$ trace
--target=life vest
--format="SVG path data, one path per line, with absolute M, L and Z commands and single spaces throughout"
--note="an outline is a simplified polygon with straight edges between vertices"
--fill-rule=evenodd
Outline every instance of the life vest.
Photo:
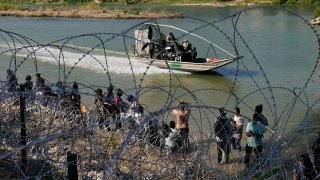
M 217 58 L 206 58 L 207 62 L 211 63 L 215 63 L 221 61 Z

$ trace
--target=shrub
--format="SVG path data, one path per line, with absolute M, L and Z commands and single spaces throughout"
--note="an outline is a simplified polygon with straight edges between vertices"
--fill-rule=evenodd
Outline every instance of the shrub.
M 29 8 L 21 6 L 16 5 L 6 4 L 0 3 L 0 9 L 1 11 L 16 10 L 20 10 L 24 11 L 25 10 L 29 10 Z
M 318 5 L 314 10 L 313 14 L 314 18 L 320 17 L 320 5 Z
M 92 1 L 94 0 L 64 0 L 65 3 L 87 3 Z
M 298 3 L 297 0 L 289 0 L 285 3 L 288 4 L 297 4 Z

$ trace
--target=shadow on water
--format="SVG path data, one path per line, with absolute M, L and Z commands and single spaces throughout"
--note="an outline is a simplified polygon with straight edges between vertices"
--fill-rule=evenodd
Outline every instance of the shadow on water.
M 254 77 L 260 74 L 260 72 L 258 71 L 243 70 L 239 70 L 231 68 L 220 68 L 218 69 L 212 70 L 200 72 L 192 73 L 195 75 L 204 75 L 221 76 L 233 76 L 237 75 L 239 77 Z
M 192 74 L 201 75 L 210 75 L 219 76 L 223 76 L 223 74 L 216 71 L 205 71 L 201 72 L 194 73 Z
M 253 77 L 258 75 L 259 74 L 261 73 L 259 71 L 245 70 L 237 69 L 239 70 L 235 69 L 224 68 L 220 68 L 215 71 L 212 71 L 212 73 L 216 74 L 217 72 L 218 76 L 220 74 L 226 76 L 234 76 L 236 75 L 240 77 L 249 77 L 253 76 Z

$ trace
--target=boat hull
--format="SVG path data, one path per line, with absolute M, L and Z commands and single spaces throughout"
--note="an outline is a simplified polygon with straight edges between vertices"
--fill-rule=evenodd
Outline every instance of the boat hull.
M 170 69 L 179 71 L 195 73 L 208 71 L 224 66 L 228 64 L 236 61 L 242 58 L 243 57 L 238 57 L 225 59 L 221 59 L 215 62 L 206 62 L 202 63 L 186 62 L 168 60 L 150 59 L 149 58 L 133 57 L 138 61 L 148 65 L 155 66 L 159 68 L 166 69 Z

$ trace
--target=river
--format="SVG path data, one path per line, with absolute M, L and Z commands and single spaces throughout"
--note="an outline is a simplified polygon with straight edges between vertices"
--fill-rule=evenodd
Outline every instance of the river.
M 132 37 L 135 26 L 147 20 L 133 19 L 118 20 L 112 19 L 80 19 L 43 17 L 39 18 L 25 17 L 0 17 L 0 29 L 20 34 L 9 36 L 6 32 L 1 32 L 0 44 L 2 51 L 28 44 L 24 36 L 29 38 L 46 47 L 36 51 L 36 57 L 32 56 L 19 67 L 20 62 L 30 53 L 30 48 L 19 49 L 15 57 L 10 51 L 1 55 L 1 67 L 0 78 L 5 80 L 6 70 L 9 66 L 10 59 L 16 59 L 16 64 L 12 61 L 12 68 L 17 67 L 17 75 L 20 82 L 24 81 L 24 77 L 28 74 L 34 75 L 37 70 L 48 80 L 54 82 L 66 76 L 69 83 L 75 81 L 89 86 L 96 85 L 107 87 L 110 82 L 117 88 L 122 88 L 127 93 L 136 93 L 139 89 L 139 84 L 143 87 L 140 93 L 140 101 L 147 106 L 149 112 L 156 111 L 176 105 L 177 99 L 189 102 L 195 106 L 219 107 L 224 106 L 230 111 L 234 111 L 234 106 L 239 106 L 245 116 L 251 118 L 256 105 L 264 104 L 264 114 L 268 117 L 270 124 L 294 138 L 307 129 L 308 136 L 313 138 L 320 125 L 318 118 L 319 112 L 318 102 L 319 96 L 319 86 L 317 62 L 319 48 L 315 33 L 302 19 L 291 13 L 295 13 L 307 20 L 312 19 L 312 11 L 309 7 L 280 9 L 274 8 L 255 8 L 242 12 L 239 18 L 230 19 L 230 15 L 245 9 L 244 7 L 182 7 L 178 6 L 170 7 L 160 6 L 155 8 L 181 12 L 188 17 L 181 19 L 158 19 L 158 23 L 173 25 L 200 35 L 224 48 L 235 55 L 235 51 L 226 37 L 235 42 L 239 55 L 244 56 L 241 60 L 218 69 L 214 72 L 205 74 L 193 74 L 177 72 L 171 73 L 165 70 L 152 67 L 148 70 L 146 65 L 136 62 L 132 59 L 128 60 L 126 53 L 129 45 L 133 43 L 133 39 L 117 34 L 122 33 Z M 218 114 L 216 109 L 195 108 L 191 122 L 193 132 L 199 129 L 207 131 Z M 198 48 L 198 56 L 204 55 L 209 47 L 204 45 L 194 37 L 188 37 L 193 45 Z M 45 45 L 55 41 L 55 45 L 67 44 L 61 52 L 55 47 Z M 87 95 L 82 100 L 88 104 L 93 104 L 94 97 Z M 97 59 L 86 55 L 81 63 L 77 62 L 87 51 Z M 81 93 L 93 94 L 92 90 L 88 88 L 83 88 Z M 163 120 L 168 121 L 174 119 L 172 115 L 164 115 Z M 203 26 L 206 22 L 215 22 L 214 26 Z M 177 32 L 176 37 L 184 38 L 183 34 Z M 107 72 L 96 62 L 101 62 L 103 67 L 107 68 Z M 105 40 L 104 46 L 95 46 Z M 293 91 L 300 97 L 295 100 Z M 38 60 L 36 68 L 32 59 Z M 231 21 L 236 22 L 236 31 Z M 170 30 L 163 29 L 165 34 Z M 76 69 L 71 67 L 76 63 Z M 62 66 L 56 64 L 60 61 Z

